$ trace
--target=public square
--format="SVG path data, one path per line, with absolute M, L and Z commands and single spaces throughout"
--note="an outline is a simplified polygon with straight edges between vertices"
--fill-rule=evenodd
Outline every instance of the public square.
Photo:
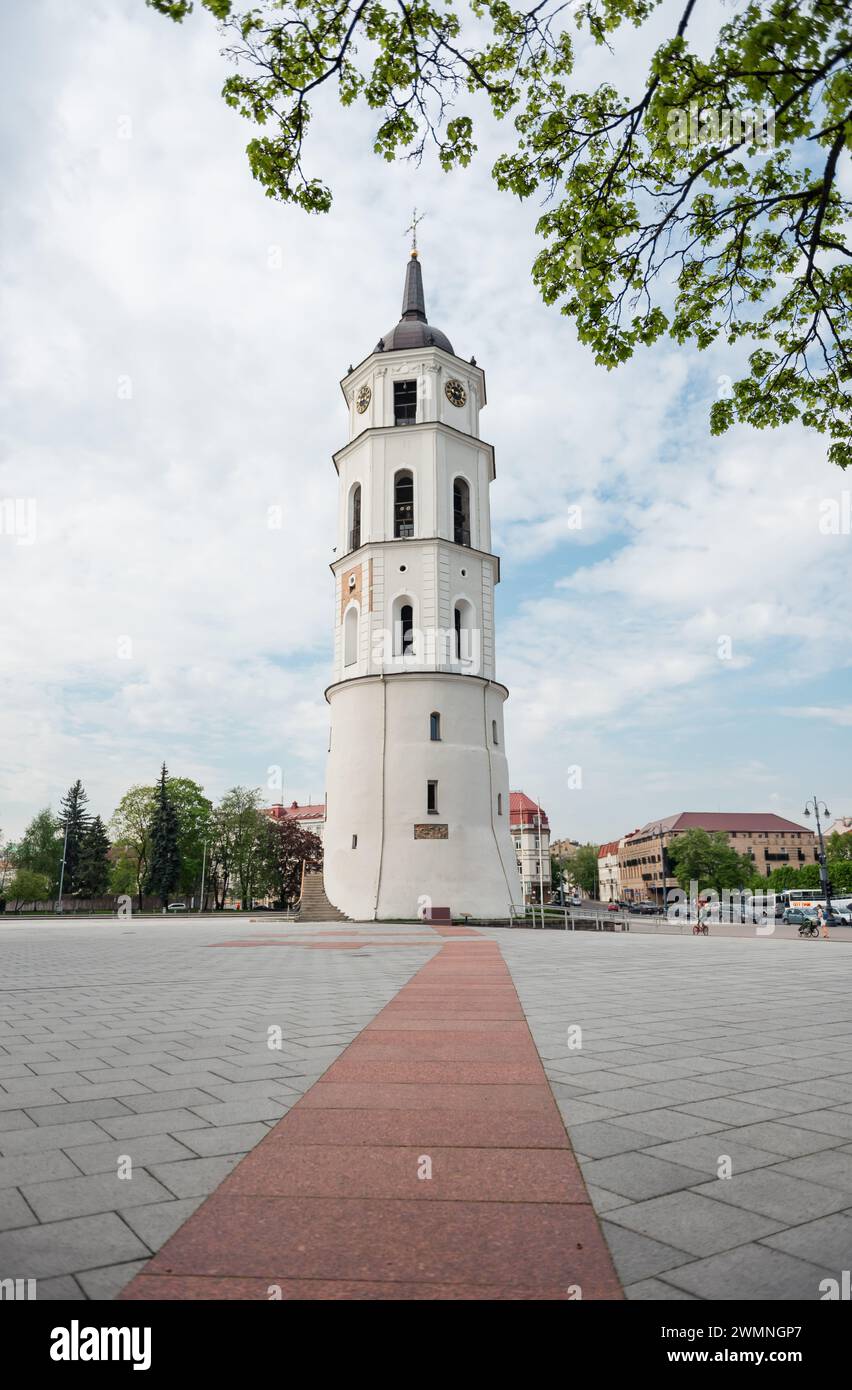
M 506 1299 L 820 1299 L 852 1264 L 852 942 L 685 934 L 491 930 L 411 924 L 306 924 L 225 914 L 196 921 L 150 918 L 5 923 L 0 928 L 0 1278 L 36 1280 L 39 1299 L 169 1298 Z

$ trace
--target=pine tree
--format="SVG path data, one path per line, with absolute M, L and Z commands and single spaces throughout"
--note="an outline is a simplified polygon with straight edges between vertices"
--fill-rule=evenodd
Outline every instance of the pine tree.
M 65 848 L 65 865 L 63 883 L 63 894 L 73 894 L 77 892 L 77 882 L 79 874 L 79 861 L 83 838 L 92 819 L 87 810 L 88 798 L 80 780 L 78 779 L 67 792 L 60 805 L 59 823 Z
M 106 894 L 109 887 L 111 866 L 109 858 L 110 842 L 100 816 L 96 816 L 84 831 L 81 841 L 77 872 L 77 880 L 76 891 L 83 896 L 95 898 Z
M 168 771 L 163 762 L 151 825 L 151 849 L 149 870 L 145 885 L 145 892 L 157 897 L 165 909 L 170 897 L 179 885 L 181 873 L 181 858 L 179 846 L 179 824 L 176 810 L 169 796 L 167 787 Z

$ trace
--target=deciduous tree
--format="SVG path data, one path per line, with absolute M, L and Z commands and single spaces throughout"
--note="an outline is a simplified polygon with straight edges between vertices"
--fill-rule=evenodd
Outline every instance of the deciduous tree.
M 498 187 L 522 199 L 537 197 L 547 205 L 536 226 L 544 244 L 532 271 L 544 299 L 575 320 L 579 337 L 608 370 L 664 336 L 705 349 L 717 340 L 749 348 L 749 372 L 720 393 L 710 412 L 712 432 L 721 433 L 739 419 L 761 429 L 796 419 L 830 436 L 829 457 L 845 468 L 852 459 L 852 273 L 846 231 L 851 212 L 849 157 L 852 146 L 852 24 L 845 0 L 744 0 L 721 13 L 716 33 L 699 21 L 698 0 L 681 0 L 671 9 L 668 32 L 634 91 L 620 91 L 618 70 L 596 60 L 597 86 L 583 91 L 574 76 L 576 34 L 586 32 L 598 46 L 630 45 L 630 32 L 655 18 L 661 0 L 549 0 L 518 10 L 503 0 L 470 0 L 470 5 L 412 0 L 201 0 L 221 25 L 226 56 L 234 66 L 223 87 L 225 101 L 256 127 L 247 149 L 251 170 L 269 195 L 318 213 L 331 207 L 331 189 L 306 166 L 306 138 L 323 89 L 346 107 L 361 100 L 375 115 L 374 151 L 387 160 L 419 160 L 430 145 L 445 171 L 469 164 L 475 150 L 474 112 L 486 101 L 497 120 L 511 118 L 513 131 L 493 170 Z M 145 0 L 178 22 L 193 8 L 189 0 Z

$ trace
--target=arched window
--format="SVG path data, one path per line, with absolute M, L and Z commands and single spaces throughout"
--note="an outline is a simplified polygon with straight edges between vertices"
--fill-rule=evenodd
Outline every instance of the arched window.
M 454 605 L 454 659 L 464 667 L 469 669 L 469 674 L 476 674 L 480 666 L 479 635 L 474 625 L 474 610 L 472 604 L 465 599 L 459 598 Z
M 402 470 L 396 474 L 394 484 L 394 538 L 410 538 L 414 536 L 414 488 L 413 475 L 410 470 Z
M 430 716 L 430 737 L 431 741 L 441 741 L 441 736 L 440 726 L 441 720 L 440 713 L 436 712 L 432 712 Z
M 455 544 L 466 546 L 471 546 L 470 513 L 470 490 L 467 481 L 462 478 L 456 478 L 453 485 L 453 532 Z
M 349 550 L 353 551 L 359 548 L 361 544 L 361 484 L 355 484 L 350 493 L 349 508 Z
M 413 605 L 408 597 L 400 597 L 395 600 L 393 607 L 392 627 L 393 637 L 393 657 L 405 657 L 414 655 L 414 636 Z
M 356 663 L 358 658 L 359 615 L 357 607 L 353 605 L 347 610 L 344 620 L 344 666 L 348 667 Z

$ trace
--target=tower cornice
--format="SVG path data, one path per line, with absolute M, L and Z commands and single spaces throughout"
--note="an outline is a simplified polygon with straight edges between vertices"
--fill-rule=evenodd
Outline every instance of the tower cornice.
M 484 407 L 487 403 L 485 371 L 474 362 L 464 359 L 437 346 L 425 346 L 427 347 L 390 349 L 372 352 L 340 379 L 340 386 L 348 405 L 347 388 L 351 389 L 358 385 L 360 377 L 368 375 L 376 366 L 389 359 L 414 358 L 424 361 L 433 361 L 463 367 L 465 372 L 473 376 L 478 380 L 481 390 L 481 402 Z
M 459 430 L 443 421 L 435 421 L 422 421 L 404 426 L 393 425 L 368 426 L 333 454 L 332 458 L 337 474 L 340 472 L 339 461 L 344 459 L 351 450 L 368 436 L 397 436 L 404 427 L 407 436 L 413 437 L 422 431 L 440 431 L 450 437 L 462 439 L 475 445 L 487 454 L 490 464 L 490 481 L 496 477 L 496 462 L 494 446 L 478 436 Z
M 366 684 L 419 679 L 442 681 L 458 681 L 477 684 L 484 688 L 494 689 L 502 693 L 504 699 L 508 699 L 509 693 L 508 688 L 500 682 L 487 677 L 431 668 L 389 672 L 376 672 L 335 682 L 326 687 L 324 695 L 328 703 L 331 692 L 344 687 L 348 688 Z
M 379 540 L 366 541 L 356 549 L 344 553 L 329 563 L 329 569 L 336 575 L 339 569 L 351 566 L 353 558 L 371 549 L 405 545 L 415 546 L 424 543 L 437 542 L 451 547 L 459 553 L 494 561 L 496 570 L 495 584 L 500 582 L 500 557 L 492 552 L 481 550 L 471 546 L 462 545 L 447 537 L 438 535 L 415 536 L 402 541 L 399 537 Z

